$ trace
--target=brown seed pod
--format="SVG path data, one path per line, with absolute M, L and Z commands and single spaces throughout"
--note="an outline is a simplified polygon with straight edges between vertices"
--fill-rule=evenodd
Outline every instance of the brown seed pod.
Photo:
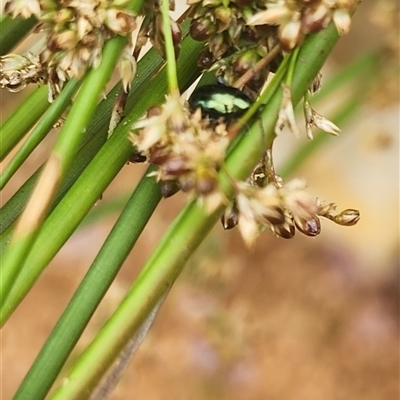
M 294 222 L 297 229 L 302 233 L 307 236 L 314 237 L 320 234 L 321 230 L 320 219 L 316 216 L 313 217 L 308 219 L 304 219 L 296 217 L 294 217 Z
M 181 189 L 178 181 L 174 180 L 165 180 L 160 182 L 161 192 L 162 197 L 164 198 L 168 198 L 172 196 L 178 192 Z
M 215 21 L 212 17 L 205 16 L 197 19 L 192 20 L 190 27 L 190 34 L 194 40 L 199 41 L 204 41 L 210 38 L 217 31 L 217 27 Z
M 213 64 L 214 63 L 214 59 L 213 54 L 208 50 L 210 49 L 204 49 L 200 54 L 198 58 L 197 64 L 199 68 L 203 69 L 201 70 L 206 70 L 210 68 Z
M 234 199 L 228 206 L 225 210 L 224 214 L 221 217 L 221 222 L 224 229 L 227 230 L 232 229 L 237 226 L 237 225 L 239 221 L 239 210 L 237 209 L 236 202 Z

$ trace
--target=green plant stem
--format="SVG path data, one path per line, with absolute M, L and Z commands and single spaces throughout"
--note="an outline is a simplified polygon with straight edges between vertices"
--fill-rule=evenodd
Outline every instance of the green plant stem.
M 48 90 L 47 86 L 43 86 L 36 89 L 15 111 L 0 127 L 0 138 L 1 142 L 0 151 L 0 161 L 2 161 L 13 148 L 23 137 L 49 107 L 51 105 L 48 101 Z
M 299 48 L 295 48 L 292 53 L 292 57 L 290 58 L 290 62 L 286 77 L 285 83 L 290 87 L 293 80 L 293 77 L 298 57 L 299 52 Z
M 60 159 L 63 165 L 63 171 L 67 170 L 71 164 L 77 148 L 82 138 L 82 134 L 91 119 L 105 86 L 114 70 L 121 51 L 126 43 L 126 39 L 121 37 L 116 37 L 107 42 L 103 50 L 102 61 L 101 65 L 97 68 L 90 71 L 86 78 L 70 112 L 57 141 L 54 146 L 53 151 Z M 78 130 L 79 134 L 74 133 Z
M 79 81 L 73 80 L 68 82 L 60 94 L 45 113 L 42 118 L 34 128 L 27 139 L 9 163 L 8 163 L 0 177 L 0 190 L 3 189 L 6 184 L 31 153 L 44 138 L 51 129 L 53 125 L 57 122 L 62 115 L 64 111 L 71 102 L 71 98 L 79 86 Z
M 117 37 L 107 42 L 104 48 L 102 62 L 98 68 L 89 71 L 74 104 L 54 146 L 53 151 L 43 171 L 42 175 L 20 220 L 11 242 L 3 258 L 2 275 L 0 282 L 0 298 L 3 305 L 6 301 L 14 283 L 21 270 L 21 266 L 34 243 L 42 221 L 54 195 L 60 183 L 61 178 L 72 163 L 85 129 L 96 108 L 99 98 L 115 67 L 119 55 L 125 43 L 125 38 Z
M 116 275 L 161 198 L 160 189 L 154 178 L 144 178 L 137 187 L 86 275 L 29 371 L 14 397 L 13 400 L 34 399 L 43 399 L 47 393 L 97 307 Z M 151 166 L 148 172 L 156 170 Z
M 185 263 L 218 219 L 223 210 L 222 206 L 210 215 L 206 215 L 203 209 L 192 201 L 174 221 L 139 275 L 125 299 L 78 361 L 65 382 L 52 396 L 52 400 L 69 400 L 86 398 L 88 393 L 96 384 L 100 377 L 112 363 L 161 298 L 169 289 L 181 271 Z M 231 177 L 240 178 L 247 177 L 258 161 L 265 148 L 272 144 L 274 129 L 281 100 L 281 94 L 276 92 L 266 108 L 262 111 L 263 128 L 257 123 L 253 124 L 249 132 L 233 150 L 226 162 L 226 169 Z M 336 29 L 331 26 L 326 30 L 308 38 L 302 47 L 299 57 L 305 61 L 297 64 L 292 86 L 292 99 L 296 104 L 307 89 L 326 59 L 337 39 Z M 221 183 L 223 191 L 229 196 L 233 190 L 225 173 L 221 171 Z
M 126 205 L 130 197 L 130 190 L 111 199 L 103 200 L 91 210 L 81 223 L 78 228 L 79 229 L 89 226 L 111 215 L 119 214 Z
M 178 84 L 176 70 L 176 61 L 171 29 L 171 25 L 169 13 L 169 0 L 162 0 L 162 5 L 161 10 L 163 18 L 163 29 L 165 45 L 165 49 L 167 62 L 167 71 L 169 87 L 169 92 L 171 93 L 178 92 Z
M 269 107 L 269 101 L 280 87 L 282 79 L 286 75 L 287 69 L 286 67 L 290 60 L 290 57 L 286 57 L 282 62 L 280 67 L 276 73 L 273 80 L 269 84 L 256 101 L 243 116 L 234 125 L 230 130 L 233 133 L 237 132 L 245 126 L 259 110 L 265 107 Z
M 36 18 L 32 17 L 28 19 L 18 18 L 14 20 L 7 16 L 4 16 L 0 22 L 0 56 L 9 53 L 12 48 L 15 47 L 18 43 L 29 31 L 37 22 Z

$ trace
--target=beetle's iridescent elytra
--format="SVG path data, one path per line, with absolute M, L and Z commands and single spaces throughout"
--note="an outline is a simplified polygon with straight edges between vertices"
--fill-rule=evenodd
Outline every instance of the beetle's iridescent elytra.
M 199 108 L 201 109 L 203 117 L 207 117 L 212 120 L 223 118 L 227 120 L 232 120 L 241 117 L 249 108 L 254 102 L 244 93 L 238 89 L 233 87 L 220 85 L 205 85 L 196 88 L 188 100 L 190 108 L 194 111 Z

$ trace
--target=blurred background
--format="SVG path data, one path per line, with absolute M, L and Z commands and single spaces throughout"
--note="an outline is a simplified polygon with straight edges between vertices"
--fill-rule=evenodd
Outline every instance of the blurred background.
M 365 93 L 363 104 L 341 128 L 341 137 L 328 139 L 291 177 L 305 178 L 312 193 L 322 200 L 336 203 L 339 209 L 354 208 L 360 210 L 361 219 L 355 227 L 341 227 L 328 221 L 322 221 L 322 234 L 313 239 L 298 234 L 291 240 L 276 238 L 267 233 L 260 237 L 252 250 L 246 248 L 237 230 L 225 231 L 217 225 L 190 261 L 172 289 L 147 337 L 135 356 L 112 397 L 116 400 L 136 399 L 285 400 L 378 400 L 399 399 L 399 74 L 399 48 L 398 1 L 361 2 L 355 16 L 350 33 L 340 40 L 323 71 L 322 84 L 342 68 L 368 52 L 384 53 L 376 86 Z M 3 329 L 1 353 L 2 380 L 1 399 L 10 399 L 96 255 L 118 216 L 118 211 L 109 211 L 101 218 L 95 217 L 96 209 L 120 199 L 122 204 L 144 173 L 145 165 L 126 165 L 95 207 L 93 217 L 86 220 L 57 256 Z M 71 358 L 76 359 L 119 303 L 163 233 L 185 203 L 185 197 L 180 193 L 169 199 L 163 200 L 92 320 Z M 15 191 L 45 159 L 57 134 L 53 132 L 32 155 L 25 165 L 1 193 L 1 204 L 5 203 Z M 303 141 L 283 131 L 274 148 L 278 172 Z M 323 115 L 334 120 L 334 111 L 352 88 L 350 84 L 314 108 Z M 12 94 L 1 91 L 1 118 L 5 118 L 27 92 Z

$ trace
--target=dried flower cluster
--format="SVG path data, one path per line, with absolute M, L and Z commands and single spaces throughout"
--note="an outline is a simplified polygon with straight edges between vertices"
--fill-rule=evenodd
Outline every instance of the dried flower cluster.
M 144 2 L 142 14 L 146 17 L 140 29 L 137 47 L 142 46 L 147 43 L 148 38 L 156 50 L 165 58 L 165 44 L 163 23 L 163 19 L 160 8 L 160 0 L 148 0 Z M 181 27 L 174 19 L 170 18 L 170 23 L 172 36 L 176 57 L 178 57 L 182 36 Z M 175 1 L 169 0 L 170 10 L 175 10 Z
M 0 88 L 6 88 L 12 92 L 16 92 L 25 88 L 29 83 L 45 83 L 47 74 L 42 65 L 38 56 L 29 53 L 25 55 L 10 54 L 0 57 Z
M 319 215 L 327 218 L 343 226 L 350 226 L 356 224 L 360 218 L 358 210 L 347 209 L 340 213 L 336 213 L 336 204 L 325 204 L 321 203 L 307 192 L 305 181 L 296 179 L 284 185 L 273 181 L 262 187 L 249 183 L 236 183 L 237 194 L 235 199 L 227 208 L 222 218 L 222 223 L 225 229 L 230 229 L 237 225 L 246 244 L 250 246 L 254 244 L 256 238 L 268 229 L 278 236 L 287 239 L 292 238 L 297 230 L 307 236 L 313 237 L 318 235 L 321 230 Z
M 179 188 L 195 197 L 205 200 L 207 209 L 211 210 L 218 205 L 223 197 L 219 191 L 219 187 L 217 172 L 225 157 L 225 151 L 229 141 L 227 137 L 226 125 L 218 122 L 211 122 L 207 119 L 202 118 L 200 109 L 191 114 L 178 97 L 172 95 L 167 97 L 166 102 L 161 106 L 150 109 L 147 114 L 147 118 L 139 121 L 134 125 L 132 129 L 140 129 L 140 134 L 130 134 L 130 139 L 139 152 L 147 158 L 149 162 L 159 166 L 157 174 L 157 179 L 168 184 L 172 181 L 177 183 Z M 170 193 L 164 193 L 166 197 Z
M 351 21 L 351 14 L 358 0 L 269 0 L 263 2 L 265 10 L 259 11 L 253 14 L 246 22 L 250 25 L 279 25 L 278 33 L 280 41 L 284 49 L 290 50 L 301 43 L 305 35 L 319 31 L 327 27 L 330 22 L 333 21 L 340 35 L 348 32 Z
M 291 97 L 291 91 L 289 86 L 283 83 L 283 91 L 282 102 L 278 116 L 278 119 L 275 128 L 275 133 L 278 135 L 285 125 L 289 130 L 296 137 L 300 135 L 300 130 L 297 125 Z M 306 132 L 309 139 L 312 140 L 313 136 L 312 129 L 314 126 L 329 134 L 336 136 L 342 131 L 332 122 L 318 113 L 312 108 L 307 96 L 304 97 L 303 108 L 305 118 Z
M 199 66 L 205 69 L 213 68 L 218 70 L 218 74 L 223 76 L 225 81 L 231 84 L 246 71 L 252 70 L 261 59 L 267 56 L 273 47 L 279 43 L 283 50 L 290 50 L 299 45 L 307 34 L 316 32 L 325 28 L 333 20 L 340 34 L 346 33 L 349 29 L 351 20 L 350 16 L 358 0 L 236 0 L 232 1 L 216 0 L 188 0 L 193 18 L 190 31 L 193 38 L 200 41 L 207 41 L 208 47 L 201 55 L 199 59 Z M 262 87 L 270 70 L 274 72 L 281 59 L 279 55 L 267 67 L 256 71 L 253 77 L 248 83 L 248 89 L 258 92 Z
M 210 212 L 227 201 L 219 186 L 218 172 L 223 163 L 228 142 L 226 127 L 220 120 L 210 120 L 202 117 L 200 108 L 190 113 L 178 96 L 167 96 L 165 103 L 149 110 L 146 117 L 135 124 L 133 130 L 140 129 L 139 134 L 132 132 L 130 138 L 137 151 L 149 161 L 160 168 L 155 174 L 167 190 L 162 194 L 166 197 L 176 192 L 177 188 L 189 193 L 206 206 L 206 210 Z M 251 246 L 259 235 L 268 229 L 278 236 L 288 239 L 294 237 L 296 229 L 305 235 L 313 237 L 319 234 L 321 229 L 319 216 L 325 217 L 341 225 L 350 226 L 359 221 L 359 211 L 350 209 L 337 214 L 335 204 L 325 204 L 320 202 L 306 191 L 306 183 L 302 180 L 296 179 L 286 184 L 275 174 L 270 150 L 254 170 L 247 182 L 232 180 L 235 195 L 234 200 L 230 202 L 222 218 L 222 223 L 225 229 L 230 229 L 238 225 L 242 236 L 247 245 Z
M 191 22 L 190 33 L 194 39 L 207 42 L 207 47 L 198 58 L 202 69 L 215 69 L 227 84 L 231 85 L 247 71 L 251 71 L 252 76 L 243 83 L 245 92 L 256 95 L 262 88 L 270 71 L 274 72 L 282 59 L 282 52 L 275 56 L 260 68 L 259 63 L 267 57 L 278 44 L 285 50 L 290 50 L 301 43 L 306 34 L 325 28 L 329 22 L 333 21 L 341 34 L 348 31 L 350 24 L 350 15 L 358 0 L 210 0 L 188 0 Z M 39 54 L 39 63 L 31 59 L 29 55 L 25 56 L 29 63 L 24 62 L 20 69 L 9 68 L 7 60 L 0 60 L 0 85 L 14 91 L 24 88 L 28 83 L 49 82 L 51 99 L 59 92 L 65 81 L 72 78 L 80 78 L 88 68 L 97 66 L 101 59 L 101 52 L 105 42 L 114 35 L 128 35 L 136 28 L 136 17 L 128 10 L 129 0 L 64 0 L 60 2 L 53 0 L 8 0 L 5 4 L 5 12 L 13 17 L 21 16 L 27 18 L 33 15 L 40 21 L 34 32 L 46 32 L 46 48 Z M 149 39 L 160 54 L 165 55 L 165 48 L 162 17 L 160 10 L 160 0 L 147 0 L 139 14 L 144 16 L 135 44 L 130 42 L 121 61 L 120 70 L 126 91 L 136 72 L 136 58 Z M 182 36 L 180 24 L 170 18 L 175 51 L 178 55 Z M 170 1 L 170 9 L 174 9 L 174 1 Z
M 19 66 L 13 70 L 3 58 L 0 73 L 1 85 L 15 90 L 23 88 L 28 83 L 44 80 L 50 83 L 50 98 L 54 98 L 66 81 L 72 78 L 81 78 L 88 68 L 98 66 L 101 60 L 101 55 L 104 44 L 108 39 L 116 35 L 128 35 L 136 28 L 136 18 L 126 7 L 129 1 L 83 0 L 68 0 L 59 2 L 51 0 L 44 1 L 38 0 L 8 0 L 5 6 L 5 11 L 14 18 L 20 16 L 27 18 L 33 15 L 41 22 L 36 27 L 34 32 L 44 32 L 46 36 L 46 47 L 40 53 L 38 58 L 26 57 L 30 63 L 27 67 Z M 37 78 L 26 72 L 37 69 Z M 131 63 L 135 62 L 131 59 Z
M 165 52 L 164 36 L 162 18 L 159 1 L 153 0 L 145 1 L 139 14 L 145 17 L 140 27 L 135 43 L 132 43 L 132 33 L 137 25 L 137 17 L 128 9 L 130 2 L 126 0 L 64 0 L 60 2 L 52 0 L 8 0 L 5 5 L 5 12 L 14 18 L 20 16 L 24 18 L 34 16 L 40 21 L 33 31 L 36 33 L 42 32 L 46 34 L 46 46 L 38 56 L 28 55 L 22 56 L 11 54 L 0 58 L 0 87 L 13 91 L 22 90 L 28 83 L 49 83 L 49 98 L 50 102 L 59 93 L 65 82 L 72 78 L 80 78 L 91 67 L 96 68 L 101 60 L 102 50 L 106 41 L 115 35 L 128 36 L 129 40 L 119 62 L 119 69 L 125 91 L 127 92 L 136 73 L 136 60 L 143 46 L 150 40 L 155 48 L 164 56 Z M 177 56 L 182 37 L 180 25 L 171 18 L 170 22 L 175 49 Z M 174 2 L 170 0 L 170 10 L 174 9 Z
M 263 5 L 258 1 L 242 1 L 228 2 L 221 0 L 206 0 L 200 1 L 190 0 L 192 19 L 190 33 L 195 40 L 202 41 L 207 41 L 207 47 L 199 56 L 198 64 L 203 69 L 216 69 L 218 75 L 222 76 L 227 83 L 231 85 L 247 71 L 252 70 L 261 59 L 267 56 L 271 49 L 278 43 L 277 32 L 277 26 L 248 26 L 247 18 Z M 270 69 L 274 71 L 282 57 L 278 56 L 274 61 L 264 68 L 255 72 L 253 77 L 246 85 L 250 91 L 259 92 L 267 78 Z

